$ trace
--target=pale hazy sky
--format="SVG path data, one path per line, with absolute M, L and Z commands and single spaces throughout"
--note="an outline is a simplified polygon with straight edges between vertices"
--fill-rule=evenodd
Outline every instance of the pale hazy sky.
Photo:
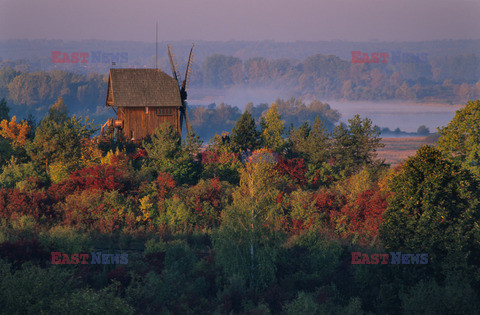
M 480 39 L 480 0 L 292 0 L 76 0 L 0 0 L 0 40 L 16 38 L 79 40 L 87 39 L 155 41 L 155 21 L 159 22 L 159 40 L 269 40 L 284 41 L 307 40 L 313 41 L 328 40 L 363 41 L 375 39 L 382 41 L 412 41 L 446 39 Z

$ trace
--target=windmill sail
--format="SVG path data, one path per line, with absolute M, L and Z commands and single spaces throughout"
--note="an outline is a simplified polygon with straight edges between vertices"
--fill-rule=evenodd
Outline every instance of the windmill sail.
M 182 127 L 184 121 L 186 127 L 188 136 L 192 136 L 192 130 L 190 122 L 188 115 L 186 98 L 187 100 L 187 92 L 189 80 L 189 75 L 191 71 L 191 66 L 193 62 L 193 49 L 194 45 L 192 45 L 190 52 L 184 79 L 181 85 L 180 84 L 181 79 L 180 75 L 177 71 L 178 67 L 175 56 L 173 52 L 173 48 L 169 45 L 167 45 L 168 49 L 168 53 L 173 76 L 178 83 L 179 89 L 182 105 L 180 109 L 180 126 Z
M 187 89 L 188 91 L 189 75 L 191 71 L 191 66 L 193 62 L 193 51 L 194 45 L 192 45 L 192 47 L 190 51 L 189 57 L 185 74 L 185 79 L 183 80 L 182 89 L 186 91 Z
M 169 59 L 172 71 L 172 73 L 173 77 L 178 81 L 176 82 L 180 82 L 180 76 L 177 72 L 178 66 L 176 61 L 175 56 L 173 53 L 173 48 L 169 45 L 167 43 Z

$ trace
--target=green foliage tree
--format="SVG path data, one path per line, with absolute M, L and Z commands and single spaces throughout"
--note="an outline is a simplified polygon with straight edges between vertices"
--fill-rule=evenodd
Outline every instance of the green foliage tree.
M 292 128 L 289 132 L 287 143 L 287 147 L 291 157 L 299 157 L 303 158 L 310 163 L 316 163 L 326 161 L 329 155 L 330 137 L 326 129 L 322 120 L 317 116 L 311 128 L 307 122 L 296 128 Z
M 68 110 L 67 107 L 64 103 L 63 98 L 59 97 L 56 103 L 55 103 L 50 107 L 46 116 L 45 119 L 50 120 L 57 123 L 62 123 L 68 120 L 69 116 Z
M 7 263 L 0 259 L 0 288 L 3 292 L 0 298 L 0 303 L 2 306 L 2 311 L 8 313 L 22 313 L 26 314 L 33 313 L 68 313 L 80 311 L 85 312 L 96 312 L 103 313 L 112 312 L 120 314 L 133 314 L 133 310 L 123 299 L 112 294 L 111 290 L 105 289 L 98 292 L 91 289 L 78 289 L 76 284 L 73 280 L 73 272 L 64 268 L 41 268 L 37 266 L 29 264 L 24 264 L 21 269 L 15 270 Z M 62 282 L 61 286 L 57 285 Z
M 4 166 L 0 175 L 0 188 L 14 188 L 18 186 L 18 185 L 22 186 L 28 182 L 27 178 L 31 177 L 36 179 L 43 183 L 48 183 L 48 178 L 44 170 L 35 166 L 33 162 L 25 163 L 18 163 L 18 160 L 12 159 L 9 163 Z
M 0 136 L 0 167 L 5 165 L 11 158 L 14 153 L 14 149 L 10 141 Z
M 314 100 L 307 104 L 300 98 L 297 99 L 293 97 L 285 100 L 281 99 L 276 99 L 275 103 L 278 107 L 278 111 L 287 126 L 288 125 L 292 124 L 297 127 L 306 122 L 312 125 L 314 120 L 317 116 L 322 120 L 327 131 L 332 131 L 340 117 L 340 115 L 337 110 L 333 110 L 328 103 L 324 103 Z M 253 115 L 254 117 L 258 116 Z
M 471 170 L 476 176 L 480 176 L 480 100 L 466 102 L 466 106 L 458 111 L 456 113 L 451 122 L 438 130 L 440 137 L 437 144 L 439 150 L 450 155 L 465 167 Z
M 440 285 L 432 279 L 421 281 L 414 286 L 407 289 L 406 292 L 400 295 L 402 302 L 402 307 L 405 313 L 415 313 L 420 312 L 426 314 L 475 314 L 480 307 L 478 295 L 469 283 L 468 279 L 456 278 L 448 276 L 444 285 Z
M 38 163 L 45 163 L 47 172 L 50 165 L 55 162 L 60 163 L 70 169 L 74 169 L 82 155 L 82 140 L 90 138 L 94 134 L 95 130 L 92 123 L 86 117 L 84 121 L 76 116 L 68 117 L 63 101 L 60 98 L 57 103 L 53 105 L 48 114 L 40 123 L 36 129 L 34 139 L 25 146 L 28 154 L 32 160 Z
M 264 147 L 269 148 L 277 152 L 281 152 L 285 146 L 285 142 L 283 138 L 283 134 L 285 130 L 284 122 L 282 120 L 277 108 L 277 104 L 272 104 L 267 112 L 263 118 L 262 116 L 260 124 L 262 129 L 261 136 Z
M 470 172 L 451 162 L 436 148 L 429 146 L 424 146 L 419 149 L 414 157 L 408 159 L 398 173 L 392 177 L 389 187 L 393 195 L 389 200 L 389 204 L 384 214 L 384 221 L 380 228 L 380 237 L 387 251 L 399 251 L 413 253 L 428 253 L 430 262 L 435 265 L 441 265 L 445 268 L 461 268 L 465 265 L 472 266 L 477 265 L 480 257 L 480 228 L 478 224 L 480 220 L 480 191 L 477 183 Z
M 255 150 L 259 146 L 260 140 L 260 133 L 256 130 L 256 126 L 255 121 L 249 111 L 245 111 L 240 117 L 233 128 L 231 134 L 230 139 L 232 147 L 237 151 Z
M 198 179 L 201 173 L 201 163 L 195 159 L 199 153 L 199 149 L 202 143 L 198 136 L 194 134 L 182 143 L 180 136 L 176 130 L 168 123 L 164 123 L 153 133 L 150 139 L 143 141 L 143 146 L 147 152 L 149 157 L 146 167 L 151 167 L 153 171 L 157 173 L 162 172 L 170 173 L 174 178 L 177 183 L 181 184 L 185 183 L 194 184 Z
M 348 175 L 349 174 L 358 170 L 363 166 L 372 166 L 376 164 L 377 149 L 384 146 L 381 142 L 380 131 L 377 127 L 372 125 L 372 121 L 368 118 L 360 119 L 359 115 L 355 115 L 353 118 L 348 120 L 348 126 L 342 123 L 335 128 L 333 134 L 333 146 L 332 151 L 336 165 Z

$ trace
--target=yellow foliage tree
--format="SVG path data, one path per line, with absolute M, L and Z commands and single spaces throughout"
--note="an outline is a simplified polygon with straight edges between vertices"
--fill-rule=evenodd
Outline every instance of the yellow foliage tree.
M 117 148 L 115 152 L 112 151 L 114 150 L 110 150 L 105 156 L 100 158 L 100 163 L 103 165 L 108 165 L 115 166 L 121 169 L 124 169 L 128 168 L 128 159 L 126 155 Z
M 99 141 L 99 137 L 95 137 L 90 139 L 86 138 L 82 140 L 82 151 L 80 159 L 80 166 L 82 167 L 86 167 L 93 164 L 100 164 L 102 159 L 102 152 L 99 148 L 98 145 Z

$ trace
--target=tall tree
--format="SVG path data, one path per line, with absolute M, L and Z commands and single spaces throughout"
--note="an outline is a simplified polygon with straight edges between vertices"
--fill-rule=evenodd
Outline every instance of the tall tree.
M 62 98 L 60 97 L 59 97 L 56 103 L 51 106 L 46 116 L 46 119 L 57 123 L 61 123 L 66 121 L 69 117 L 69 115 L 67 107 L 64 103 Z
M 237 121 L 235 125 L 232 130 L 230 138 L 231 139 L 231 143 L 235 150 L 239 151 L 254 150 L 259 146 L 260 137 L 260 133 L 257 131 L 255 121 L 249 111 L 246 110 L 240 117 Z
M 357 170 L 363 166 L 371 166 L 377 164 L 376 157 L 377 155 L 376 150 L 384 146 L 381 142 L 380 131 L 377 127 L 372 125 L 372 121 L 368 118 L 360 119 L 359 115 L 355 115 L 353 118 L 348 120 L 348 126 L 342 123 L 335 128 L 333 134 L 333 156 L 335 160 L 335 164 L 348 174 Z
M 389 188 L 393 193 L 384 216 L 384 222 L 381 227 L 380 234 L 383 244 L 388 251 L 399 251 L 407 253 L 428 253 L 431 261 L 434 266 L 442 265 L 451 269 L 462 268 L 464 264 L 470 265 L 474 272 L 478 271 L 478 265 L 480 257 L 480 228 L 478 224 L 480 220 L 480 191 L 477 182 L 469 171 L 452 162 L 436 148 L 429 146 L 424 146 L 419 149 L 414 157 L 408 159 L 398 173 L 394 175 L 389 184 Z
M 330 136 L 325 128 L 323 121 L 317 116 L 311 128 L 307 122 L 298 127 L 290 130 L 288 140 L 288 149 L 292 157 L 299 157 L 303 158 L 310 163 L 317 163 L 326 161 L 329 155 Z
M 279 191 L 277 184 L 278 175 L 272 163 L 248 163 L 241 173 L 240 185 L 233 194 L 233 204 L 225 209 L 222 216 L 222 225 L 214 236 L 214 243 L 219 263 L 229 276 L 240 275 L 252 288 L 259 289 L 266 288 L 275 278 L 275 261 L 280 240 L 275 228 L 280 214 L 280 209 L 276 201 Z
M 480 100 L 466 102 L 466 106 L 457 112 L 451 122 L 446 126 L 439 129 L 440 137 L 438 141 L 438 148 L 442 151 L 452 156 L 457 161 L 461 163 L 465 167 L 473 171 L 475 175 L 480 176 Z
M 277 108 L 277 106 L 274 102 L 270 107 L 265 116 L 261 118 L 261 122 L 260 123 L 262 131 L 261 135 L 264 147 L 269 148 L 279 153 L 283 150 L 285 146 L 285 142 L 283 138 L 285 127 Z

